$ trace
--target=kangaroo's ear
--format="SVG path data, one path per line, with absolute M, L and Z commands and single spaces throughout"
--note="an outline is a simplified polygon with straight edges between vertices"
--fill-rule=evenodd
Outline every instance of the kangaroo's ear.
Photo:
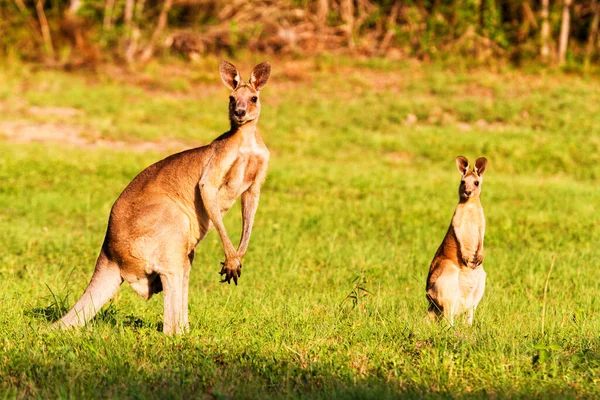
M 258 91 L 262 89 L 267 83 L 269 79 L 270 75 L 271 67 L 269 62 L 264 62 L 255 66 L 251 74 L 250 81 L 249 83 Z
M 468 159 L 463 156 L 457 156 L 456 159 L 456 164 L 457 168 L 461 174 L 461 175 L 465 175 L 467 173 L 468 169 L 469 163 Z
M 487 159 L 484 157 L 480 157 L 475 161 L 474 172 L 479 176 L 483 175 L 487 165 Z
M 223 82 L 227 87 L 233 90 L 239 85 L 241 81 L 241 77 L 235 66 L 230 63 L 226 61 L 221 61 L 219 69 L 220 75 Z

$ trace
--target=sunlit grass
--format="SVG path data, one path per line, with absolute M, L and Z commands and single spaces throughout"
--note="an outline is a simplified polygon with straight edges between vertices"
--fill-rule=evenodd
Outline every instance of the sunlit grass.
M 263 92 L 262 133 L 273 154 L 269 176 L 265 185 L 239 287 L 218 283 L 222 248 L 214 231 L 199 245 L 191 279 L 190 302 L 191 333 L 178 338 L 166 337 L 159 332 L 162 321 L 162 294 L 146 302 L 125 286 L 86 330 L 48 333 L 47 324 L 80 295 L 91 275 L 113 200 L 140 170 L 169 153 L 72 147 L 58 143 L 20 144 L 0 141 L 0 392 L 6 397 L 291 398 L 491 397 L 597 397 L 600 393 L 600 319 L 599 220 L 600 137 L 598 125 L 599 83 L 572 76 L 527 75 L 519 72 L 455 71 L 382 62 L 369 65 L 320 59 L 302 71 L 302 65 L 273 63 L 273 78 Z M 105 138 L 131 141 L 175 138 L 204 144 L 227 129 L 227 95 L 211 60 L 202 66 L 183 66 L 173 82 L 160 64 L 151 66 L 143 79 L 129 85 L 118 77 L 7 70 L 0 72 L 3 111 L 0 121 L 46 121 L 85 126 Z M 487 220 L 485 268 L 488 274 L 488 287 L 471 329 L 459 323 L 456 328 L 426 323 L 424 286 L 429 264 L 449 224 L 456 203 L 459 178 L 453 159 L 457 155 L 489 158 L 482 200 Z M 31 115 L 30 106 L 74 107 L 82 112 L 72 117 Z M 239 206 L 225 217 L 230 237 L 235 243 L 240 233 Z M 557 258 L 550 280 L 542 335 L 543 290 L 553 256 Z M 358 283 L 370 293 L 351 300 Z M 417 116 L 417 123 L 406 123 L 409 113 Z M 246 78 L 252 61 L 241 70 Z

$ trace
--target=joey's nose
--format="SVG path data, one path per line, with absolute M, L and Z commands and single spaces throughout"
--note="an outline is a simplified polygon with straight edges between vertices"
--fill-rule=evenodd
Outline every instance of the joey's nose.
M 470 197 L 471 191 L 465 191 L 465 193 L 468 197 L 469 195 Z
M 244 109 L 236 109 L 235 111 L 235 115 L 238 117 L 244 117 L 246 114 L 246 110 Z

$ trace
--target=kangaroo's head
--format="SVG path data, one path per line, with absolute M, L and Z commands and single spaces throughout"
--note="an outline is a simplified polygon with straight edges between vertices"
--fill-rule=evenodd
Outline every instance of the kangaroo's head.
M 235 66 L 228 62 L 224 61 L 220 65 L 220 73 L 223 83 L 232 90 L 229 99 L 229 117 L 233 128 L 237 127 L 253 121 L 257 121 L 260 114 L 261 107 L 260 102 L 260 91 L 268 82 L 271 68 L 269 62 L 264 62 L 255 66 L 252 72 L 248 83 L 243 82 L 240 75 Z
M 475 162 L 473 170 L 469 170 L 469 163 L 468 159 L 462 156 L 458 156 L 456 159 L 456 164 L 458 169 L 462 176 L 459 188 L 459 194 L 461 201 L 466 201 L 471 198 L 480 198 L 483 177 L 482 177 L 487 165 L 487 159 L 483 157 L 478 158 Z

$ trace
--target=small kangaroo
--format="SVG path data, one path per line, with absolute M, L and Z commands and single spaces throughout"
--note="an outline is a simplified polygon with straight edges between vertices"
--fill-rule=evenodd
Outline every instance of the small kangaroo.
M 62 328 L 85 325 L 109 299 L 113 297 L 124 280 L 143 298 L 148 299 L 154 294 L 164 290 L 164 318 L 163 331 L 167 334 L 180 334 L 189 329 L 188 316 L 188 281 L 196 246 L 213 227 L 217 230 L 224 249 L 225 257 L 220 274 L 225 278 L 220 282 L 236 283 L 241 275 L 242 259 L 247 251 L 262 184 L 266 177 L 270 155 L 257 128 L 261 107 L 259 96 L 261 89 L 267 84 L 270 74 L 270 64 L 266 62 L 256 65 L 252 72 L 248 83 L 243 82 L 235 66 L 223 61 L 220 65 L 220 75 L 224 84 L 232 91 L 229 97 L 229 116 L 231 128 L 208 145 L 174 154 L 146 168 L 127 186 L 112 207 L 106 235 L 91 279 L 82 296 L 68 313 L 53 325 Z M 222 217 L 241 195 L 242 231 L 239 247 L 235 249 L 226 232 Z
M 482 186 L 482 177 L 487 165 L 487 159 L 483 157 L 476 159 L 473 171 L 469 171 L 469 162 L 464 156 L 457 156 L 456 162 L 457 167 L 462 176 L 459 188 L 459 201 L 449 228 L 431 263 L 426 286 L 426 294 L 429 301 L 429 316 L 433 319 L 437 319 L 443 313 L 451 325 L 455 324 L 453 319 L 462 312 L 467 311 L 467 324 L 472 325 L 475 310 L 483 296 L 485 290 L 486 274 L 483 268 L 485 223 L 484 213 L 480 201 Z

